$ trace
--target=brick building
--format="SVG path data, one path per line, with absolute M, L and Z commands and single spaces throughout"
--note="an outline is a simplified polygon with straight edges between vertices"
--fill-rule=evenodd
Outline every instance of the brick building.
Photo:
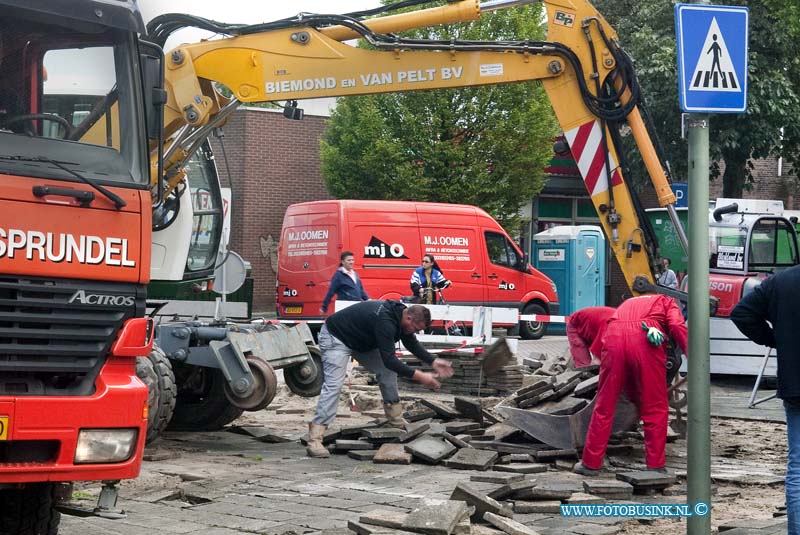
M 278 244 L 284 212 L 290 204 L 329 198 L 320 169 L 319 144 L 325 129 L 329 102 L 311 109 L 305 102 L 306 114 L 303 121 L 292 121 L 273 111 L 259 108 L 242 108 L 233 115 L 224 129 L 223 145 L 211 137 L 223 186 L 231 186 L 233 201 L 231 247 L 251 263 L 254 280 L 254 311 L 274 312 Z M 548 171 L 549 179 L 542 193 L 524 209 L 527 221 L 522 229 L 507 229 L 512 236 L 517 235 L 528 253 L 532 235 L 554 225 L 599 224 L 599 220 L 571 158 L 555 157 Z M 744 194 L 745 198 L 782 199 L 787 209 L 794 209 L 796 203 L 797 179 L 781 161 L 773 159 L 754 162 L 756 181 L 754 189 Z M 616 306 L 630 293 L 620 269 L 612 255 L 608 255 L 606 290 L 606 302 Z M 653 188 L 645 188 L 639 195 L 645 208 L 658 207 Z M 721 196 L 722 178 L 711 182 L 710 199 Z M 222 153 L 227 153 L 227 167 Z

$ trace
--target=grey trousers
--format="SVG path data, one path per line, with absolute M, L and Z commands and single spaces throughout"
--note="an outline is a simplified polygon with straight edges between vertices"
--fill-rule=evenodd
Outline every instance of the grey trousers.
M 339 402 L 339 396 L 346 377 L 347 366 L 351 357 L 355 359 L 370 372 L 375 374 L 378 381 L 383 401 L 390 404 L 399 402 L 399 394 L 397 384 L 397 374 L 386 368 L 377 349 L 366 352 L 357 352 L 347 347 L 341 340 L 330 334 L 324 324 L 318 336 L 319 347 L 322 351 L 323 374 L 324 380 L 313 420 L 313 424 L 328 425 L 335 419 Z

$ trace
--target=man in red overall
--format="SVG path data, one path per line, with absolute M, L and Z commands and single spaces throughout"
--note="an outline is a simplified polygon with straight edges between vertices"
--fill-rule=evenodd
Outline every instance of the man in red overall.
M 577 368 L 586 366 L 599 361 L 602 345 L 601 341 L 609 320 L 616 310 L 612 307 L 598 306 L 584 308 L 570 315 L 567 323 L 566 332 L 574 365 Z
M 581 461 L 576 464 L 573 471 L 585 475 L 599 475 L 611 432 L 617 400 L 623 388 L 630 399 L 639 409 L 643 423 L 647 468 L 653 470 L 665 471 L 665 449 L 669 411 L 666 380 L 666 345 L 665 334 L 670 336 L 686 354 L 688 341 L 688 332 L 680 310 L 674 300 L 663 295 L 651 294 L 628 299 L 620 305 L 610 319 L 603 338 L 599 385 L 594 410 L 587 433 Z

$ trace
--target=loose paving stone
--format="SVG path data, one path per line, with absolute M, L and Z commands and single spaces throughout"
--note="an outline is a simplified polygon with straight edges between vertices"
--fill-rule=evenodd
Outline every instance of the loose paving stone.
M 513 513 L 510 507 L 490 498 L 485 494 L 462 482 L 458 482 L 449 499 L 466 502 L 467 504 L 475 507 L 475 512 L 471 517 L 473 521 L 481 520 L 486 512 L 490 512 L 510 517 Z
M 578 459 L 577 450 L 573 449 L 543 449 L 534 453 L 535 459 L 539 462 L 548 462 L 557 459 Z
M 429 430 L 430 430 L 430 423 L 421 423 L 419 424 L 410 424 L 406 426 L 406 431 L 398 436 L 398 440 L 402 443 L 408 442 L 416 438 L 424 433 Z
M 290 408 L 279 408 L 275 411 L 277 415 L 278 414 L 304 414 L 306 410 L 307 409 L 301 408 L 294 408 L 288 407 Z
M 411 422 L 416 422 L 427 419 L 436 417 L 437 413 L 433 410 L 428 408 L 415 409 L 417 410 L 406 411 L 403 416 L 406 421 Z
M 534 461 L 533 455 L 528 454 L 505 454 L 498 460 L 498 464 L 523 463 L 529 463 Z
M 529 489 L 535 487 L 538 481 L 534 479 L 524 479 L 526 480 L 513 482 L 502 486 L 488 493 L 488 496 L 497 500 L 504 500 L 511 497 L 516 497 L 522 494 Z
M 566 500 L 572 495 L 572 491 L 568 489 L 552 484 L 545 484 L 547 483 L 538 485 L 517 493 L 517 496 L 526 500 Z
M 374 429 L 367 429 L 363 431 L 363 436 L 373 444 L 380 444 L 388 442 L 396 442 L 400 436 L 404 435 L 406 431 L 402 429 L 394 428 L 376 428 Z
M 780 527 L 788 522 L 783 518 L 773 518 L 769 519 L 738 519 L 725 522 L 719 525 L 719 533 L 729 533 L 734 529 L 739 528 L 744 529 L 755 530 L 759 529 L 764 530 L 770 529 L 774 527 Z
M 472 535 L 502 535 L 505 533 L 492 527 L 486 526 L 479 524 L 472 524 Z
M 485 435 L 493 437 L 497 441 L 501 441 L 513 435 L 519 431 L 518 429 L 509 425 L 501 423 L 497 423 L 488 427 L 484 432 Z
M 453 435 L 445 431 L 442 434 L 442 438 L 443 438 L 455 446 L 459 448 L 472 448 L 474 447 L 461 438 Z
M 560 506 L 562 505 L 560 500 L 525 501 L 524 501 L 520 500 L 518 501 L 514 501 L 513 510 L 515 514 L 542 513 L 548 513 L 559 514 L 561 511 Z
M 432 400 L 420 397 L 419 402 L 431 409 L 438 415 L 449 420 L 454 420 L 462 416 L 459 412 L 445 404 Z
M 484 516 L 484 520 L 510 535 L 540 535 L 538 532 L 512 519 L 503 517 L 492 513 L 486 513 Z
M 665 474 L 653 471 L 636 471 L 632 472 L 621 472 L 616 474 L 616 478 L 622 481 L 628 482 L 634 486 L 634 492 L 653 490 L 662 490 L 667 487 L 673 485 L 678 480 L 674 474 Z
M 363 436 L 363 432 L 368 429 L 372 429 L 377 427 L 377 425 L 373 423 L 374 424 L 368 424 L 353 426 L 346 426 L 339 429 L 338 432 L 341 438 L 357 438 Z
M 457 448 L 448 442 L 428 435 L 424 435 L 405 445 L 406 451 L 419 458 L 427 462 L 434 464 L 451 455 L 455 452 Z
M 451 535 L 456 525 L 460 523 L 467 514 L 467 504 L 462 501 L 452 500 L 431 500 L 409 513 L 401 528 L 411 531 L 432 535 Z
M 453 434 L 459 434 L 464 433 L 475 430 L 479 430 L 481 427 L 480 423 L 472 421 L 454 421 L 452 422 L 447 422 L 445 425 L 445 429 L 448 433 Z M 483 431 L 480 433 L 483 434 Z
M 584 396 L 591 397 L 598 387 L 599 381 L 599 375 L 597 375 L 583 381 L 576 386 L 574 393 L 575 396 Z
M 468 515 L 463 520 L 456 525 L 451 535 L 472 535 L 472 526 Z
M 378 450 L 351 450 L 347 452 L 347 456 L 353 459 L 361 461 L 372 461 L 376 454 Z
M 571 494 L 563 503 L 572 504 L 587 504 L 602 503 L 606 501 L 604 498 L 590 494 L 581 492 Z
M 583 480 L 583 487 L 586 493 L 604 496 L 611 494 L 632 494 L 633 490 L 633 485 L 624 481 L 607 479 L 589 478 Z
M 574 414 L 584 408 L 588 403 L 587 399 L 582 399 L 571 397 L 567 397 L 559 401 L 547 403 L 536 408 L 537 411 L 553 415 L 569 415 Z
M 502 420 L 495 415 L 495 414 L 490 411 L 486 409 L 483 409 L 482 412 L 483 419 L 488 422 L 492 424 L 501 423 Z
M 475 398 L 459 396 L 455 396 L 454 399 L 454 407 L 459 413 L 465 417 L 476 421 L 480 423 L 483 421 L 483 409 L 479 398 Z
M 277 434 L 268 427 L 260 426 L 233 426 L 227 431 L 252 437 L 264 443 L 280 443 L 294 441 L 291 438 Z
M 375 509 L 364 514 L 359 517 L 359 523 L 396 529 L 402 529 L 403 524 L 408 516 L 408 513 L 396 510 L 380 509 Z
M 484 471 L 489 469 L 500 454 L 496 452 L 485 450 L 479 450 L 472 448 L 465 448 L 459 450 L 451 457 L 443 461 L 443 465 L 449 468 Z
M 479 482 L 501 484 L 508 484 L 524 480 L 524 474 L 518 474 L 490 471 L 483 474 L 470 475 L 470 481 Z
M 368 450 L 374 448 L 373 444 L 365 440 L 358 440 L 338 439 L 335 443 L 335 450 L 339 452 L 345 452 L 353 450 Z
M 405 445 L 398 443 L 387 443 L 380 446 L 373 458 L 373 462 L 377 464 L 392 464 L 409 465 L 412 461 L 412 454 L 405 451 Z
M 546 472 L 548 468 L 547 464 L 535 463 L 514 463 L 516 464 L 501 465 L 497 465 L 493 468 L 497 471 L 508 472 L 522 474 L 529 474 Z

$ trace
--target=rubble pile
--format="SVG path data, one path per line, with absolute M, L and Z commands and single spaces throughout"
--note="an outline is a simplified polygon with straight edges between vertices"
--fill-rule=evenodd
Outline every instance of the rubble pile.
M 422 399 L 404 415 L 409 422 L 404 429 L 387 427 L 384 419 L 365 425 L 326 431 L 324 441 L 333 453 L 344 454 L 358 460 L 380 464 L 436 464 L 453 469 L 473 471 L 468 482 L 458 483 L 448 500 L 423 500 L 421 505 L 410 512 L 380 509 L 366 512 L 356 521 L 350 521 L 347 528 L 360 535 L 372 535 L 404 532 L 443 535 L 460 535 L 502 532 L 515 535 L 536 534 L 533 530 L 514 520 L 514 514 L 547 513 L 559 514 L 561 504 L 607 503 L 611 500 L 629 500 L 634 493 L 649 494 L 660 492 L 676 482 L 675 475 L 651 472 L 620 471 L 615 478 L 582 478 L 570 474 L 567 481 L 551 473 L 559 469 L 569 469 L 578 457 L 577 450 L 557 450 L 523 435 L 520 431 L 503 423 L 497 415 L 483 406 L 480 399 L 457 396 L 452 404 Z M 610 455 L 629 449 L 629 445 L 610 445 Z

